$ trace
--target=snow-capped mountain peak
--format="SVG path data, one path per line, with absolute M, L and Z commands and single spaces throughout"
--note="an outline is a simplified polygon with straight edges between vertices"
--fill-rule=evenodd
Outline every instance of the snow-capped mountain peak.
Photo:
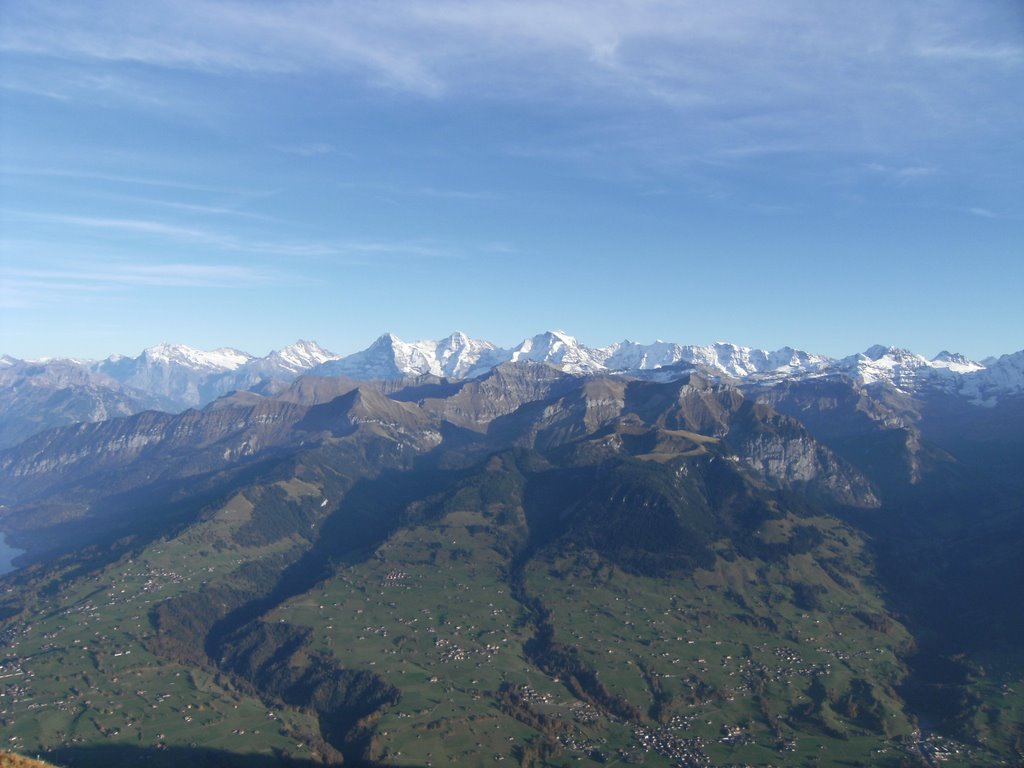
M 862 352 L 839 360 L 835 367 L 851 376 L 862 383 L 868 385 L 881 382 L 890 384 L 902 390 L 912 386 L 920 370 L 928 367 L 928 359 L 904 349 L 876 344 Z
M 390 332 L 386 332 L 381 335 L 370 345 L 369 349 L 376 348 L 391 348 L 398 344 L 404 343 L 394 334 Z
M 572 336 L 563 331 L 556 330 L 546 332 L 525 340 L 511 350 L 508 359 L 513 362 L 524 361 L 541 362 L 554 364 L 569 373 L 582 374 L 600 371 L 605 369 L 600 351 L 583 346 Z
M 336 360 L 326 362 L 315 371 L 322 375 L 339 375 L 362 379 L 373 378 L 397 378 L 433 375 L 440 377 L 465 378 L 483 373 L 502 361 L 494 345 L 489 343 L 472 339 L 463 333 L 457 332 L 440 341 L 426 340 L 406 342 L 390 332 L 380 336 L 366 349 Z
M 599 350 L 605 368 L 611 371 L 640 370 L 649 370 L 676 364 L 683 359 L 683 349 L 680 345 L 659 340 L 647 345 L 627 340 L 624 340 Z
M 886 356 L 893 357 L 904 351 L 895 347 L 887 346 L 880 344 L 876 344 L 869 347 L 858 355 L 865 359 L 875 361 L 879 360 Z
M 331 376 L 342 376 L 360 379 L 387 378 L 400 378 L 410 373 L 402 370 L 400 359 L 407 359 L 407 351 L 403 342 L 391 333 L 385 333 L 377 338 L 370 346 L 363 350 L 337 359 L 324 362 L 315 368 L 313 372 L 318 375 Z
M 944 350 L 937 355 L 930 361 L 930 365 L 937 367 L 945 367 L 958 373 L 966 373 L 981 370 L 985 368 L 982 364 L 968 358 L 964 355 L 959 353 L 952 353 Z
M 702 368 L 714 374 L 738 378 L 757 376 L 777 377 L 787 375 L 798 375 L 818 371 L 829 365 L 829 358 L 787 347 L 771 352 L 741 346 L 726 342 L 716 342 L 710 345 L 681 345 L 659 341 L 647 345 L 625 341 L 604 349 L 606 367 L 610 370 L 649 370 L 671 366 L 687 365 Z
M 148 362 L 165 365 L 179 365 L 187 367 L 207 369 L 234 370 L 253 359 L 250 354 L 231 348 L 220 348 L 210 351 L 198 350 L 182 344 L 175 344 L 163 343 L 143 350 L 139 358 Z
M 303 339 L 258 359 L 230 347 L 205 352 L 182 344 L 165 343 L 148 348 L 135 358 L 115 355 L 99 362 L 65 360 L 60 363 L 108 378 L 109 386 L 124 386 L 150 398 L 147 402 L 169 410 L 203 405 L 228 392 L 253 388 L 270 381 L 288 381 L 305 374 L 363 379 L 399 379 L 428 375 L 451 379 L 475 378 L 508 361 L 545 363 L 573 375 L 616 373 L 662 380 L 678 377 L 688 369 L 766 387 L 785 381 L 833 375 L 848 377 L 867 387 L 892 386 L 913 396 L 957 396 L 979 405 L 994 405 L 1005 395 L 1024 396 L 1024 351 L 979 362 L 946 350 L 929 359 L 906 349 L 879 344 L 838 360 L 788 347 L 767 351 L 719 341 L 708 345 L 683 345 L 659 340 L 648 344 L 627 340 L 599 348 L 588 347 L 564 330 L 552 330 L 528 338 L 507 350 L 457 331 L 442 339 L 406 342 L 390 332 L 382 335 L 364 350 L 343 357 L 333 354 L 315 342 Z M 7 356 L 0 358 L 0 370 L 10 379 L 23 362 Z
M 282 369 L 294 372 L 299 372 L 311 369 L 327 361 L 340 359 L 340 356 L 326 350 L 314 341 L 299 340 L 294 343 L 283 348 L 272 352 L 265 358 L 274 360 Z
M 963 386 L 966 380 L 962 376 L 983 371 L 985 367 L 958 354 L 943 352 L 931 360 L 921 355 L 902 348 L 874 345 L 861 353 L 836 361 L 832 368 L 851 376 L 866 385 L 886 383 L 906 392 L 917 391 L 923 387 L 951 391 Z
M 434 353 L 441 375 L 454 378 L 465 378 L 480 375 L 504 361 L 503 354 L 493 343 L 473 339 L 461 331 L 458 331 L 437 343 Z
M 1003 355 L 993 360 L 986 360 L 987 365 L 983 367 L 976 363 L 980 368 L 964 373 L 960 378 L 959 393 L 971 399 L 975 404 L 992 406 L 997 403 L 1000 397 L 1007 395 L 1024 395 L 1024 349 L 1015 353 Z

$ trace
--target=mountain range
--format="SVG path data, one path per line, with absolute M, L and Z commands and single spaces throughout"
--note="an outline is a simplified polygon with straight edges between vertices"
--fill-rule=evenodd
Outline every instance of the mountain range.
M 977 405 L 992 407 L 1000 398 L 1024 394 L 1024 351 L 978 362 L 944 351 L 931 360 L 907 350 L 876 345 L 860 353 L 835 359 L 790 348 L 768 351 L 728 344 L 686 345 L 659 341 L 649 344 L 625 341 L 599 348 L 588 347 L 562 331 L 549 331 L 532 337 L 507 350 L 458 332 L 438 341 L 405 342 L 391 334 L 382 335 L 365 350 L 341 357 L 309 341 L 300 341 L 260 358 L 228 347 L 206 352 L 178 344 L 162 344 L 146 349 L 136 358 L 114 355 L 101 361 L 57 360 L 25 361 L 6 356 L 0 358 L 0 447 L 13 445 L 34 433 L 52 427 L 155 409 L 173 412 L 206 405 L 222 395 L 238 390 L 273 391 L 303 375 L 369 380 L 394 380 L 428 376 L 452 380 L 473 379 L 504 363 L 524 361 L 546 363 L 574 376 L 610 372 L 666 379 L 691 369 L 720 379 L 765 384 L 834 376 L 847 377 L 865 386 L 884 384 L 910 394 L 949 393 Z
M 578 765 L 757 765 L 1002 766 L 1024 759 L 1024 508 L 1024 406 L 1020 353 L 977 363 L 946 352 L 932 359 L 880 346 L 838 361 L 789 349 L 766 352 L 728 345 L 619 344 L 595 350 L 553 331 L 506 350 L 456 334 L 439 342 L 406 343 L 386 334 L 364 351 L 342 358 L 306 342 L 259 359 L 227 348 L 208 353 L 168 345 L 95 363 L 3 361 L 8 412 L 32 420 L 28 433 L 0 450 L 0 532 L 23 553 L 0 583 L 0 721 L 9 747 L 66 766 L 275 766 Z

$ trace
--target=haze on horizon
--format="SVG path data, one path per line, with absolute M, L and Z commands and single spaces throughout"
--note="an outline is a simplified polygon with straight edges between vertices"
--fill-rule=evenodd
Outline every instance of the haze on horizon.
M 0 23 L 0 352 L 22 357 L 131 355 L 163 340 L 205 348 L 234 346 L 259 355 L 305 337 L 341 354 L 354 353 L 387 329 L 406 339 L 439 338 L 457 329 L 506 347 L 545 329 L 563 328 L 593 347 L 619 340 L 728 341 L 771 350 L 786 345 L 839 358 L 880 342 L 932 356 L 944 348 L 979 359 L 1024 348 L 1024 253 L 1024 5 L 1011 1 L 910 4 L 559 2 L 158 2 L 11 0 Z

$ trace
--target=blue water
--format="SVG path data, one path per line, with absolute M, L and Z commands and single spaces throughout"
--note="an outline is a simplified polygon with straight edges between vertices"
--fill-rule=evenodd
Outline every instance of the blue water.
M 25 551 L 8 545 L 4 534 L 0 532 L 0 575 L 7 573 L 16 569 L 16 566 L 12 565 L 11 561 L 16 557 Z

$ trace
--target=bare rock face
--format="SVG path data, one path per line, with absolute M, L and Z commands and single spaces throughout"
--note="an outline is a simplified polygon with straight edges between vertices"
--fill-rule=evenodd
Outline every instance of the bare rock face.
M 749 399 L 732 385 L 714 382 L 696 373 L 675 381 L 664 383 L 605 377 L 588 378 L 567 393 L 526 404 L 512 413 L 495 419 L 486 432 L 493 450 L 510 444 L 545 451 L 585 440 L 588 455 L 630 454 L 657 460 L 706 453 L 711 445 L 726 458 L 737 461 L 763 483 L 775 489 L 809 489 L 834 503 L 871 508 L 879 503 L 870 483 L 860 472 L 811 435 L 799 421 L 779 413 L 766 404 Z
M 840 504 L 871 507 L 879 505 L 870 483 L 859 471 L 836 455 L 829 447 L 815 439 L 799 421 L 777 412 L 770 405 L 747 398 L 735 387 L 710 381 L 705 377 L 693 373 L 685 382 L 671 385 L 679 391 L 676 400 L 655 422 L 662 425 L 720 438 L 740 463 L 771 487 L 809 489 Z
M 147 408 L 158 408 L 165 405 L 162 399 L 124 385 L 104 374 L 90 371 L 75 361 L 59 360 L 36 363 L 9 359 L 7 365 L 0 368 L 0 448 L 12 446 L 41 431 L 84 421 L 95 422 L 136 413 Z
M 424 409 L 457 426 L 482 433 L 497 418 L 511 414 L 524 405 L 567 392 L 580 383 L 579 379 L 544 363 L 521 362 L 501 364 L 481 377 L 461 384 L 455 389 L 440 396 L 426 396 L 418 402 Z
M 831 495 L 838 503 L 859 507 L 877 507 L 880 503 L 868 481 L 857 471 L 808 435 L 784 435 L 761 432 L 753 434 L 741 441 L 737 448 L 742 463 L 768 484 L 777 487 L 815 486 Z
M 42 433 L 0 454 L 0 477 L 6 500 L 41 493 L 51 488 L 93 480 L 104 490 L 101 480 L 108 472 L 129 473 L 115 482 L 124 487 L 162 477 L 177 477 L 209 471 L 286 441 L 290 427 L 307 411 L 303 407 L 266 399 L 246 407 L 220 408 L 202 412 L 191 410 L 175 415 L 152 411 L 97 423 L 84 423 Z

